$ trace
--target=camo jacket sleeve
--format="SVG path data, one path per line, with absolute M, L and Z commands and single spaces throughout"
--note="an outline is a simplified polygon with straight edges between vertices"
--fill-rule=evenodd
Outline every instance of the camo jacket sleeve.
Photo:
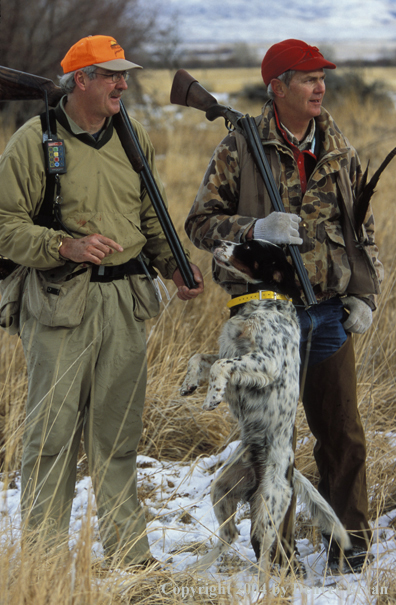
M 186 231 L 190 239 L 196 247 L 210 251 L 214 240 L 218 239 L 238 242 L 243 240 L 244 236 L 255 222 L 254 218 L 240 215 L 237 211 L 239 202 L 240 180 L 240 168 L 236 144 L 235 134 L 231 133 L 225 137 L 217 147 L 211 159 L 185 224 Z

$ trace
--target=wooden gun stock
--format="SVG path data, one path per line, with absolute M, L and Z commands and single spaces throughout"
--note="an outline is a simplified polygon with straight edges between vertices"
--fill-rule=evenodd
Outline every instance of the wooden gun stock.
M 218 105 L 218 101 L 207 91 L 203 88 L 195 78 L 184 69 L 181 69 L 176 72 L 172 86 L 170 98 L 172 104 L 176 104 L 184 106 L 189 106 L 206 112 L 214 105 Z
M 49 105 L 54 106 L 57 104 L 63 94 L 60 88 L 53 83 L 52 80 L 6 67 L 0 66 L 0 101 L 6 101 L 43 100 L 47 94 Z
M 243 114 L 223 105 L 219 104 L 217 100 L 203 87 L 199 83 L 196 79 L 184 69 L 180 69 L 175 74 L 172 86 L 170 98 L 171 103 L 183 106 L 188 106 L 205 112 L 206 117 L 209 121 L 213 121 L 219 117 L 223 117 L 227 121 L 232 123 L 235 128 L 239 130 L 238 123 L 239 118 L 243 117 Z

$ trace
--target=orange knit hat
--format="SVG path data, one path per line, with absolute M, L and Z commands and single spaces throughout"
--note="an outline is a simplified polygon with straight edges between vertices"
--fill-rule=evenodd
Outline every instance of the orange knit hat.
M 114 38 L 107 36 L 99 35 L 84 37 L 71 47 L 61 62 L 61 65 L 65 74 L 93 65 L 115 71 L 124 71 L 135 68 L 141 69 L 142 67 L 125 59 L 124 51 Z

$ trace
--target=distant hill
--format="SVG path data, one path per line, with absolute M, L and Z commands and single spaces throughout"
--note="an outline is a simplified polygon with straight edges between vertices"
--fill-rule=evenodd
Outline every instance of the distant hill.
M 181 39 L 187 48 L 196 47 L 202 50 L 208 46 L 243 42 L 258 48 L 260 53 L 276 41 L 288 38 L 300 38 L 312 44 L 324 45 L 333 47 L 334 57 L 375 59 L 395 54 L 396 44 L 396 0 L 315 0 L 299 0 L 292 2 L 288 0 L 223 0 L 215 3 L 211 0 L 167 0 L 163 9 L 170 15 L 176 16 L 176 22 Z

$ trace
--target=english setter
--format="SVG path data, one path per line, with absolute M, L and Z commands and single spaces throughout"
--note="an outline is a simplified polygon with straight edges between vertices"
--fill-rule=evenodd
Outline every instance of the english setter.
M 260 291 L 230 300 L 229 306 L 236 302 L 237 313 L 224 325 L 219 341 L 220 346 L 219 355 L 195 355 L 190 359 L 186 376 L 181 389 L 181 395 L 189 395 L 209 379 L 209 385 L 203 408 L 207 410 L 213 409 L 224 400 L 240 424 L 241 444 L 231 459 L 220 471 L 212 486 L 211 495 L 214 511 L 220 527 L 218 544 L 193 567 L 203 569 L 211 565 L 238 536 L 234 519 L 239 501 L 249 503 L 251 516 L 251 542 L 258 561 L 266 565 L 266 559 L 291 500 L 293 490 L 303 501 L 324 532 L 332 535 L 346 550 L 350 545 L 348 534 L 333 510 L 312 485 L 299 471 L 293 468 L 294 456 L 292 441 L 299 391 L 300 356 L 299 351 L 300 328 L 293 300 L 299 299 L 294 270 L 280 247 L 261 240 L 254 240 L 241 244 L 216 241 L 213 253 L 215 262 Z

